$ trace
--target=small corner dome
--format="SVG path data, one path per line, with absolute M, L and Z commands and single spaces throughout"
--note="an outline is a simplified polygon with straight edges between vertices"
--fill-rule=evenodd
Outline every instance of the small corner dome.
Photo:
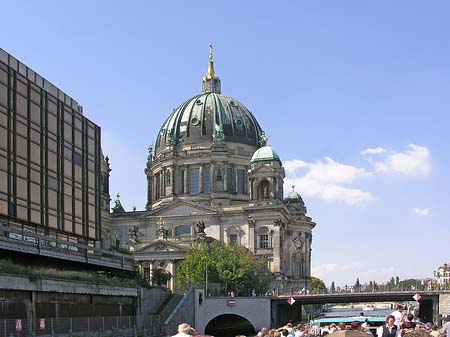
M 299 193 L 295 191 L 292 191 L 288 194 L 287 199 L 296 200 L 300 199 L 300 200 L 302 199 Z
M 285 202 L 292 203 L 300 203 L 304 205 L 303 199 L 302 198 L 300 194 L 296 191 L 295 190 L 295 185 L 292 186 L 292 191 L 290 191 L 285 199 Z
M 251 159 L 251 163 L 259 162 L 278 161 L 281 165 L 281 161 L 278 155 L 272 147 L 268 146 L 264 146 L 256 150 Z

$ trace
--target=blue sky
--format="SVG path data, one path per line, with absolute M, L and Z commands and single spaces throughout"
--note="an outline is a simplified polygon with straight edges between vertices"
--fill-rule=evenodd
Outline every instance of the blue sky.
M 111 158 L 111 189 L 114 194 L 120 190 L 125 208 L 144 209 L 146 185 L 144 170 L 148 145 L 153 142 L 161 124 L 173 108 L 200 91 L 201 78 L 207 70 L 208 44 L 213 41 L 216 70 L 222 80 L 222 92 L 243 102 L 256 116 L 285 165 L 287 173 L 286 187 L 294 183 L 306 202 L 309 214 L 317 222 L 313 242 L 313 274 L 336 284 L 353 284 L 358 276 L 362 282 L 387 280 L 390 276 L 411 277 L 430 277 L 435 269 L 444 262 L 449 262 L 450 214 L 449 137 L 448 133 L 450 98 L 450 19 L 450 4 L 446 1 L 349 1 L 342 1 L 110 1 L 13 1 L 2 3 L 2 22 L 1 47 L 38 72 L 80 102 L 87 116 L 102 127 L 104 152 Z

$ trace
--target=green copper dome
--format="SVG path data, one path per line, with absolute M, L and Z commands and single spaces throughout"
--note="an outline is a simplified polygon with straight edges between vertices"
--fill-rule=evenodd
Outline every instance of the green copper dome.
M 212 45 L 210 45 L 210 53 L 207 73 L 202 80 L 202 93 L 189 99 L 172 111 L 172 112 L 161 128 L 157 137 L 156 142 L 155 152 L 159 152 L 166 146 L 170 146 L 178 144 L 195 144 L 212 142 L 217 143 L 228 142 L 232 142 L 250 145 L 258 148 L 265 145 L 266 139 L 264 133 L 256 119 L 248 109 L 241 103 L 235 99 L 221 94 L 221 83 L 219 78 L 214 71 L 214 64 L 212 54 Z
M 263 145 L 263 132 L 258 122 L 249 110 L 241 103 L 235 99 L 216 92 L 206 92 L 189 99 L 174 110 L 161 128 L 156 141 L 156 153 L 167 145 L 184 144 L 197 144 L 203 142 L 219 141 L 240 143 L 254 146 L 258 148 Z
M 281 163 L 281 161 L 278 155 L 272 147 L 268 146 L 264 146 L 256 150 L 251 159 L 251 162 L 273 161 L 277 161 Z

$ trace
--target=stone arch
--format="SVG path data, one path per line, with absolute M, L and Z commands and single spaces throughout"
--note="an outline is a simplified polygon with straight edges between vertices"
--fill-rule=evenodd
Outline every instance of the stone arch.
M 256 332 L 256 327 L 246 318 L 240 315 L 228 313 L 219 315 L 210 320 L 206 325 L 205 330 L 205 335 L 219 336 L 217 337 L 230 335 L 231 336 L 242 335 L 246 335 Z
M 265 200 L 270 198 L 270 194 L 271 190 L 270 189 L 270 182 L 266 179 L 262 179 L 264 180 L 260 181 L 257 187 L 257 200 Z

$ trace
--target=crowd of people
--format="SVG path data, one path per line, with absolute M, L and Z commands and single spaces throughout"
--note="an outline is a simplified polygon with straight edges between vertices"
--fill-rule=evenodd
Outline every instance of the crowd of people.
M 428 337 L 450 337 L 450 321 L 439 327 L 431 322 L 425 323 L 416 321 L 414 315 L 410 313 L 406 314 L 402 312 L 402 306 L 398 305 L 395 311 L 386 317 L 385 323 L 377 328 L 373 327 L 367 318 L 363 323 L 355 321 L 348 325 L 343 322 L 337 324 L 333 323 L 326 328 L 322 328 L 314 324 L 299 324 L 295 326 L 291 320 L 280 328 L 269 329 L 265 327 L 261 328 L 256 337 L 321 337 L 341 331 L 358 331 L 361 337 L 394 337 Z M 171 337 L 189 337 L 196 336 L 197 332 L 188 323 L 183 323 L 178 326 L 178 333 Z M 238 337 L 246 337 L 244 336 L 235 336 Z

